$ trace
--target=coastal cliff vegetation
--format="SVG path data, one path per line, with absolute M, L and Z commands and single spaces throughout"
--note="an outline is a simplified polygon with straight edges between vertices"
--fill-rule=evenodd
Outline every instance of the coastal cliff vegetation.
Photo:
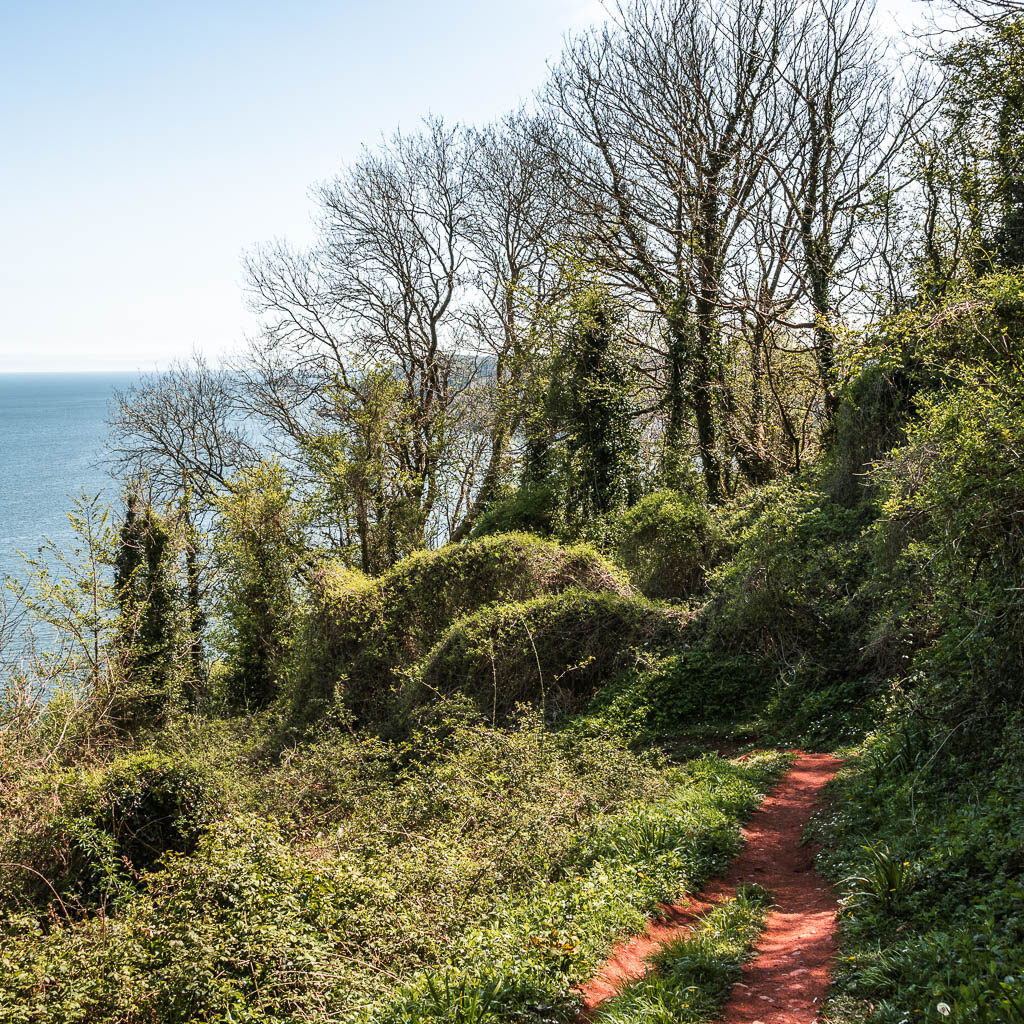
M 110 459 L 125 487 L 116 510 L 84 494 L 69 513 L 77 544 L 40 553 L 9 586 L 1 642 L 11 650 L 0 695 L 0 1023 L 322 1021 L 453 1024 L 569 1022 L 613 944 L 724 869 L 741 845 L 740 826 L 787 769 L 792 748 L 836 751 L 845 762 L 810 832 L 839 898 L 839 946 L 825 1021 L 1024 1023 L 1024 13 L 1013 0 L 962 0 L 945 12 L 959 28 L 922 35 L 911 54 L 886 43 L 871 7 L 859 0 L 632 0 L 609 9 L 608 22 L 570 38 L 530 105 L 481 128 L 428 119 L 413 133 L 395 134 L 314 191 L 320 234 L 308 250 L 275 243 L 247 255 L 248 288 L 265 328 L 233 365 L 184 362 L 121 393 L 111 411 Z M 758 935 L 772 895 L 746 886 L 676 953 L 688 995 L 665 1019 L 712 1021 Z M 634 999 L 663 991 L 653 976 Z

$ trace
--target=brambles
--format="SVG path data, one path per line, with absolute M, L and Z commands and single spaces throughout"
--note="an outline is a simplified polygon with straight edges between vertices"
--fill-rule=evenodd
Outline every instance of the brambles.
M 326 727 L 312 743 L 299 745 L 278 765 L 254 762 L 255 721 L 179 738 L 208 757 L 216 750 L 226 806 L 179 852 L 166 853 L 105 904 L 105 913 L 51 917 L 45 928 L 21 912 L 7 919 L 0 957 L 0 1021 L 10 1019 L 10 1007 L 38 1022 L 114 1022 L 148 1014 L 171 1024 L 247 1015 L 260 1022 L 313 1018 L 327 1001 L 343 1021 L 365 1024 L 446 1006 L 454 1014 L 492 1013 L 572 1012 L 571 985 L 587 976 L 617 933 L 638 925 L 649 908 L 700 881 L 735 850 L 739 819 L 762 795 L 786 762 L 769 754 L 739 766 L 710 757 L 682 769 L 667 769 L 597 737 L 584 748 L 525 719 L 513 733 L 484 727 L 463 709 L 444 705 L 408 744 L 390 745 Z M 169 759 L 150 753 L 102 775 L 106 805 L 131 808 L 136 826 L 176 827 L 171 819 L 146 817 L 170 789 Z M 333 748 L 338 769 L 332 783 L 321 766 Z M 204 806 L 194 800 L 182 809 L 193 823 Z
M 194 849 L 201 830 L 219 814 L 222 797 L 208 771 L 194 763 L 152 750 L 120 756 L 103 767 L 66 771 L 51 779 L 54 807 L 14 840 L 10 866 L 28 873 L 21 878 L 26 895 L 56 911 L 55 899 L 63 911 L 126 903 L 143 872 L 155 868 L 167 852 L 188 853 Z

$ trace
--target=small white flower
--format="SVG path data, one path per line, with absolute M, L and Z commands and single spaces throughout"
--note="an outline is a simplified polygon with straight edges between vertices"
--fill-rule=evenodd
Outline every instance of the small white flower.
M 944 1017 L 950 1016 L 951 1012 L 951 1007 L 946 1002 L 939 1002 L 936 1007 L 937 1012 Z

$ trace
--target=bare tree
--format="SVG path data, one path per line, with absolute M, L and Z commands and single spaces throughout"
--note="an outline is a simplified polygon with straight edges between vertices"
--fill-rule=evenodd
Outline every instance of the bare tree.
M 116 392 L 108 424 L 111 430 L 110 457 L 121 477 L 145 478 L 156 501 L 173 504 L 188 490 L 197 502 L 206 502 L 219 489 L 228 488 L 231 475 L 257 457 L 239 406 L 237 382 L 227 369 L 212 367 L 202 356 L 196 355 L 189 361 L 173 363 L 167 371 L 144 375 L 128 389 Z
M 474 295 L 465 312 L 483 368 L 474 391 L 488 450 L 479 481 L 473 481 L 473 495 L 451 537 L 456 541 L 467 535 L 482 510 L 494 499 L 507 473 L 510 450 L 520 432 L 525 411 L 525 394 L 531 374 L 536 370 L 538 350 L 544 345 L 544 321 L 563 284 L 561 243 L 566 234 L 566 205 L 553 164 L 553 132 L 548 120 L 519 111 L 494 124 L 470 133 L 471 171 L 470 207 L 466 227 Z
M 569 138 L 563 170 L 573 198 L 590 231 L 596 258 L 613 278 L 648 301 L 664 323 L 667 349 L 667 429 L 669 449 L 679 450 L 692 414 L 705 483 L 712 501 L 724 494 L 717 411 L 727 387 L 720 324 L 724 279 L 732 245 L 764 179 L 763 168 L 785 128 L 779 109 L 777 68 L 791 49 L 796 6 L 788 0 L 732 0 L 724 5 L 701 0 L 675 0 L 657 4 L 642 0 L 615 8 L 615 22 L 574 40 L 554 74 L 546 98 Z
M 885 47 L 879 43 L 873 27 L 874 0 L 817 0 L 803 24 L 801 43 L 781 69 L 791 91 L 787 142 L 773 153 L 777 181 L 797 218 L 800 260 L 793 268 L 803 282 L 810 315 L 814 323 L 813 345 L 825 401 L 826 421 L 835 414 L 839 381 L 833 331 L 844 310 L 844 301 L 861 294 L 866 272 L 883 255 L 885 234 L 875 230 L 894 194 L 890 172 L 932 99 L 917 70 L 898 81 Z
M 400 385 L 400 394 L 389 397 L 401 411 L 402 429 L 380 437 L 385 455 L 375 471 L 390 473 L 387 491 L 403 504 L 404 540 L 392 549 L 391 559 L 428 541 L 444 484 L 467 449 L 459 446 L 461 398 L 480 372 L 466 345 L 467 328 L 459 300 L 468 286 L 465 230 L 470 208 L 465 134 L 431 119 L 419 135 L 396 135 L 377 151 L 367 153 L 343 175 L 316 190 L 321 213 L 319 244 L 309 253 L 298 253 L 279 243 L 252 255 L 247 264 L 255 308 L 265 317 L 266 331 L 253 343 L 246 375 L 247 407 L 268 420 L 291 445 L 293 457 L 336 428 L 351 439 L 355 416 L 381 397 L 364 393 L 367 373 L 385 372 Z M 353 529 L 366 558 L 380 503 L 361 503 L 338 514 L 335 526 L 343 543 Z
M 818 389 L 807 390 L 788 387 L 800 348 L 799 331 L 790 328 L 790 321 L 798 315 L 802 294 L 801 279 L 791 270 L 800 245 L 796 214 L 779 191 L 766 183 L 741 230 L 730 274 L 732 318 L 728 328 L 738 336 L 738 355 L 732 392 L 736 397 L 724 426 L 730 431 L 732 452 L 745 478 L 754 483 L 764 483 L 779 473 L 799 470 L 806 445 L 808 421 L 821 420 L 815 398 Z
M 1024 16 L 1024 0 L 925 0 L 939 7 L 944 7 L 963 17 L 969 26 L 999 27 L 1013 20 Z

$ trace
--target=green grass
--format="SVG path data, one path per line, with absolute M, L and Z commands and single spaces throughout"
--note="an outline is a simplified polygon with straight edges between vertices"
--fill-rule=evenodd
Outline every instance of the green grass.
M 596 1019 L 601 1024 L 702 1024 L 713 1019 L 739 977 L 744 961 L 750 958 L 755 942 L 763 930 L 771 900 L 770 894 L 756 884 L 739 887 L 735 897 L 718 904 L 691 934 L 668 943 L 651 958 L 651 970 L 646 976 L 629 986 L 602 1007 Z

